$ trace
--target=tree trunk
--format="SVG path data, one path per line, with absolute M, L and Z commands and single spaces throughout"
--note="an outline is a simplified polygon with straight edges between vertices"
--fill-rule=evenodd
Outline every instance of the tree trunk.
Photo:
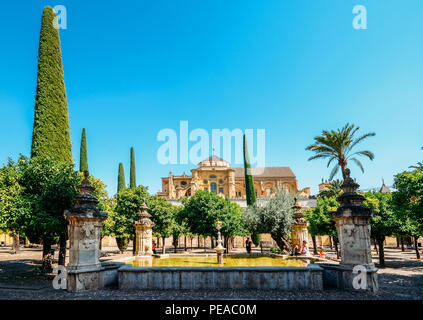
M 214 249 L 215 247 L 214 237 L 212 236 L 210 236 L 211 244 L 211 248 Z
M 191 246 L 191 252 L 193 249 L 193 237 L 190 237 L 190 246 L 191 244 L 190 248 Z
M 384 247 L 384 238 L 386 237 L 380 237 L 377 239 L 379 250 L 379 266 L 380 268 L 384 268 L 385 266 Z
M 378 246 L 379 242 L 374 238 L 373 238 L 374 250 L 375 250 L 377 255 L 379 255 Z
M 13 233 L 13 237 L 12 252 L 14 254 L 18 253 L 20 250 L 20 243 L 19 234 L 17 233 Z
M 187 238 L 188 237 L 184 236 L 184 251 L 187 251 Z
M 43 272 L 48 273 L 52 272 L 52 257 L 53 259 L 51 252 L 51 240 L 49 239 L 43 239 L 43 249 L 42 264 L 41 268 Z
M 198 234 L 197 239 L 197 247 L 199 250 L 200 246 L 200 237 Z
M 401 251 L 404 252 L 405 251 L 404 244 L 404 240 L 402 236 L 400 239 L 401 247 Z
M 399 244 L 399 239 L 400 238 L 396 237 L 396 248 L 399 248 L 400 242 Z
M 206 236 L 203 236 L 203 244 L 204 252 L 206 252 Z
M 275 236 L 272 235 L 272 238 L 276 243 L 283 253 L 284 251 L 288 254 L 291 250 L 291 246 L 289 242 L 285 239 L 283 237 Z
M 313 248 L 313 254 L 316 255 L 318 254 L 316 240 L 316 236 L 312 235 L 311 238 L 312 238 Z
M 174 236 L 173 237 L 174 253 L 177 253 L 177 249 L 178 245 L 179 237 L 175 236 Z
M 165 254 L 165 237 L 162 237 L 162 245 L 163 249 L 162 250 L 162 254 Z
M 61 234 L 59 238 L 59 253 L 58 264 L 63 266 L 65 265 L 66 253 L 66 247 L 67 235 L 65 234 Z
M 329 236 L 330 247 L 331 251 L 333 249 L 333 245 L 332 236 Z
M 334 244 L 337 257 L 337 259 L 340 259 L 340 256 L 338 248 L 338 242 L 336 238 L 334 238 Z
M 136 249 L 136 235 L 134 232 L 133 237 L 133 247 L 132 254 L 135 255 Z
M 420 259 L 420 254 L 418 246 L 418 237 L 416 236 L 414 236 L 414 244 L 416 252 L 416 258 L 419 259 Z

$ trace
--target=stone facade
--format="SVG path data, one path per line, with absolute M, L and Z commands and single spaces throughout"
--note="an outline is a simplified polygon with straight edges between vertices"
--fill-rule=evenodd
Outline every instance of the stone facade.
M 191 170 L 192 175 L 183 174 L 179 176 L 174 176 L 171 171 L 168 177 L 162 178 L 162 191 L 157 195 L 170 199 L 177 199 L 194 194 L 198 190 L 204 190 L 214 192 L 220 195 L 229 197 L 231 199 L 246 199 L 245 188 L 244 168 L 241 167 L 231 168 L 228 162 L 214 155 L 199 163 L 197 168 Z M 257 197 L 269 197 L 276 188 L 282 189 L 289 193 L 294 194 L 299 192 L 306 197 L 310 196 L 310 188 L 305 188 L 299 191 L 297 178 L 289 167 L 254 167 L 252 170 Z

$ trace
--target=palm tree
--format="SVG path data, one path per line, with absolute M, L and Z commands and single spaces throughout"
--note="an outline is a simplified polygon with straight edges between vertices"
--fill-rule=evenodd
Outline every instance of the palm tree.
M 329 197 L 327 198 L 333 197 L 337 197 L 343 192 L 342 187 L 343 181 L 338 179 L 332 181 L 327 189 L 322 191 L 319 193 L 319 197 Z
M 333 161 L 337 162 L 330 174 L 329 180 L 332 180 L 341 167 L 343 177 L 345 180 L 347 165 L 349 160 L 353 161 L 364 173 L 364 169 L 362 163 L 357 158 L 357 156 L 364 156 L 372 160 L 374 159 L 374 154 L 370 151 L 366 150 L 362 151 L 352 152 L 354 147 L 359 143 L 367 138 L 375 135 L 375 133 L 367 133 L 356 138 L 355 135 L 359 129 L 359 127 L 348 123 L 341 129 L 328 131 L 324 130 L 321 136 L 314 137 L 315 143 L 307 147 L 306 150 L 314 151 L 316 154 L 308 159 L 309 161 L 320 158 L 328 158 L 327 168 Z
M 419 170 L 423 170 L 423 164 L 422 162 L 418 162 L 417 165 L 410 166 L 409 168 Z M 422 148 L 423 150 L 423 147 Z

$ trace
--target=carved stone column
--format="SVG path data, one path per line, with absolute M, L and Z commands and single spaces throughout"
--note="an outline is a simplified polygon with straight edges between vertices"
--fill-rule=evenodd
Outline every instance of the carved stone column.
M 304 219 L 304 215 L 301 211 L 301 207 L 298 202 L 296 198 L 295 200 L 294 209 L 295 210 L 294 221 L 291 233 L 291 235 L 292 249 L 294 254 L 297 247 L 299 253 L 304 240 L 307 242 L 307 248 L 308 246 L 308 238 L 309 240 L 308 231 L 308 222 Z
M 148 209 L 144 201 L 141 207 L 141 211 L 139 214 L 139 220 L 135 222 L 136 236 L 136 248 L 135 255 L 153 255 L 152 246 L 152 228 L 155 224 L 150 220 L 151 216 L 147 211 Z
M 234 169 L 230 169 L 229 171 L 228 169 L 228 196 L 231 200 L 232 199 L 236 197 L 235 182 L 235 171 Z
M 67 287 L 68 291 L 79 291 L 98 288 L 100 275 L 95 271 L 101 271 L 100 256 L 100 248 L 99 244 L 101 239 L 102 223 L 107 217 L 107 213 L 100 212 L 97 206 L 98 200 L 91 195 L 94 189 L 88 179 L 89 173 L 85 170 L 83 183 L 78 187 L 80 194 L 73 199 L 74 206 L 72 210 L 64 212 L 65 219 L 69 222 L 68 228 L 69 240 L 69 263 L 67 267 L 68 272 Z M 89 272 L 94 274 L 87 274 L 84 272 Z
M 359 186 L 350 176 L 350 170 L 346 169 L 346 177 L 342 186 L 343 194 L 337 199 L 340 205 L 336 212 L 331 212 L 331 217 L 335 222 L 341 249 L 341 261 L 340 266 L 343 271 L 342 280 L 344 288 L 351 288 L 356 289 L 353 284 L 353 280 L 358 274 L 359 270 L 365 270 L 368 279 L 365 282 L 366 290 L 371 290 L 376 291 L 378 288 L 376 269 L 372 261 L 371 254 L 370 229 L 370 225 L 369 221 L 373 214 L 371 209 L 365 207 L 362 203 L 365 198 L 356 192 Z M 355 266 L 363 266 L 356 268 L 356 272 L 352 273 Z

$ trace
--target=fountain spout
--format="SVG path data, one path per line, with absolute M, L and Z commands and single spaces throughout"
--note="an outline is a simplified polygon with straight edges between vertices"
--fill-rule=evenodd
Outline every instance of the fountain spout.
M 217 245 L 215 249 L 217 254 L 217 258 L 218 264 L 224 265 L 222 264 L 224 264 L 223 254 L 225 249 L 224 248 L 222 245 L 222 242 L 220 230 L 222 225 L 222 222 L 217 220 L 216 225 L 218 232 L 218 234 Z

